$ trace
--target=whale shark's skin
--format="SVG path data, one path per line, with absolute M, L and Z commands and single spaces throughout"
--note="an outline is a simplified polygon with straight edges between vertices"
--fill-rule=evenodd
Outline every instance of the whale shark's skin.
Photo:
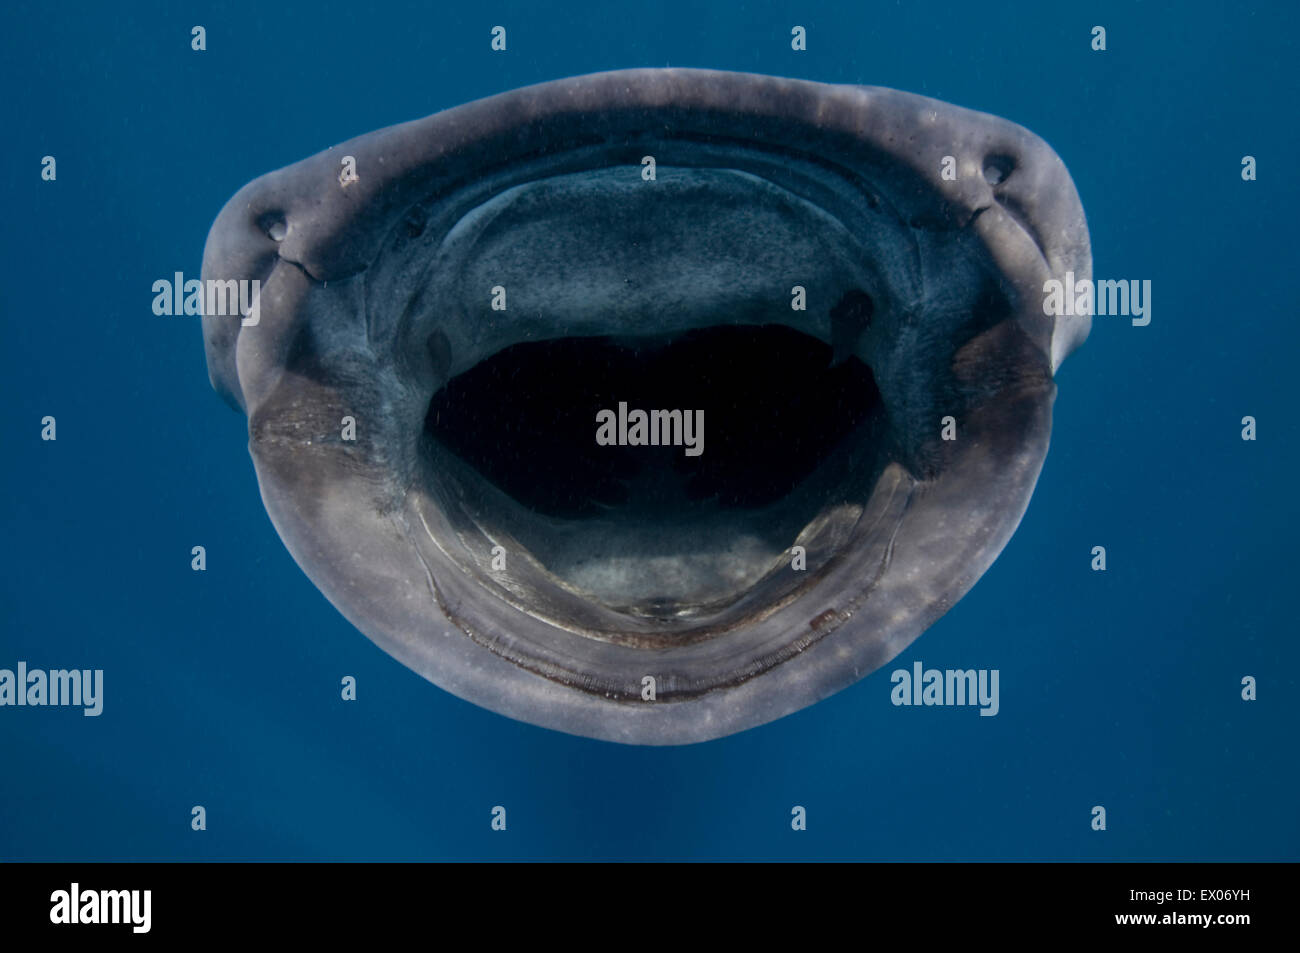
M 522 721 L 589 737 L 636 744 L 684 744 L 716 738 L 780 718 L 838 691 L 889 662 L 972 586 L 1006 544 L 1025 512 L 1048 447 L 1057 366 L 1089 333 L 1089 317 L 1044 315 L 1044 281 L 1092 276 L 1084 211 L 1062 160 L 1038 137 L 1009 121 L 898 91 L 702 70 L 638 69 L 581 76 L 520 89 L 361 136 L 249 183 L 232 198 L 214 223 L 204 253 L 203 278 L 260 280 L 260 322 L 205 315 L 204 338 L 213 388 L 248 415 L 251 451 L 267 513 L 298 564 L 349 621 L 404 664 L 459 697 Z M 725 511 L 657 526 L 610 518 L 562 520 L 528 511 L 427 433 L 430 398 L 451 379 L 519 341 L 681 334 L 718 325 L 787 325 L 865 363 L 880 393 L 876 414 L 794 493 L 755 517 Z M 806 290 L 807 310 L 790 308 L 794 285 Z M 506 289 L 507 310 L 492 310 L 493 288 Z M 344 437 L 343 418 L 355 420 L 355 440 Z

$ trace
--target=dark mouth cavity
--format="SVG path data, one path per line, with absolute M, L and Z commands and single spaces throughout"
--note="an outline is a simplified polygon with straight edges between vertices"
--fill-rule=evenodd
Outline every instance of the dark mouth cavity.
M 674 336 L 568 338 L 518 344 L 507 348 L 449 381 L 430 401 L 425 430 L 520 504 L 543 515 L 575 520 L 620 510 L 649 516 L 661 510 L 682 508 L 757 509 L 788 496 L 850 433 L 879 408 L 880 396 L 868 367 L 854 356 L 831 367 L 832 347 L 789 327 L 772 326 L 703 328 Z M 599 446 L 596 440 L 598 410 L 617 410 L 621 401 L 630 409 L 703 410 L 705 427 L 702 453 L 688 456 L 683 446 Z
M 832 345 L 788 326 L 728 324 L 667 335 L 562 338 L 511 345 L 448 381 L 429 401 L 424 436 L 461 460 L 460 481 L 479 484 L 473 491 L 455 494 L 468 503 L 472 520 L 493 535 L 518 541 L 560 584 L 633 616 L 685 616 L 702 606 L 734 601 L 789 560 L 788 550 L 805 527 L 830 508 L 864 501 L 863 477 L 874 471 L 887 428 L 881 398 L 871 371 L 858 357 L 834 355 Z M 633 410 L 704 410 L 703 452 L 689 456 L 685 446 L 600 446 L 596 439 L 598 410 L 618 412 L 620 401 Z M 849 309 L 864 320 L 862 301 Z

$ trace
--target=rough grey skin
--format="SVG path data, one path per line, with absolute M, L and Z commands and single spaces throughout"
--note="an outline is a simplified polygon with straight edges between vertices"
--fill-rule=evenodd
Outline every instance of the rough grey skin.
M 700 70 L 645 69 L 597 74 L 531 86 L 365 135 L 249 183 L 220 212 L 205 246 L 204 279 L 260 279 L 261 323 L 242 328 L 237 317 L 204 316 L 204 335 L 212 386 L 248 415 L 251 450 L 267 512 L 298 564 L 350 622 L 404 664 L 455 695 L 513 718 L 589 737 L 636 744 L 698 743 L 774 720 L 828 696 L 889 662 L 976 583 L 1021 521 L 1048 447 L 1056 367 L 1089 333 L 1089 317 L 1045 317 L 1043 282 L 1092 272 L 1085 216 L 1064 164 L 1042 140 L 1013 123 L 899 91 Z M 558 519 L 529 512 L 424 433 L 431 396 L 453 377 L 518 341 L 605 335 L 667 334 L 726 324 L 786 324 L 860 358 L 874 373 L 882 410 L 786 499 L 757 514 L 705 513 L 692 520 Z M 358 181 L 341 183 L 342 156 L 355 157 Z M 792 286 L 807 288 L 808 310 L 791 310 Z M 490 309 L 492 287 L 507 289 L 507 311 Z M 844 308 L 855 291 L 869 294 L 873 309 Z M 807 550 L 807 570 L 791 569 L 793 546 Z M 642 157 L 656 157 L 657 179 L 642 179 Z M 341 439 L 343 417 L 356 418 L 356 440 Z M 945 416 L 955 419 L 957 440 L 940 439 Z M 491 567 L 494 545 L 508 555 L 504 572 Z M 955 157 L 956 181 L 942 178 L 944 156 Z M 646 675 L 655 678 L 656 699 L 642 700 Z

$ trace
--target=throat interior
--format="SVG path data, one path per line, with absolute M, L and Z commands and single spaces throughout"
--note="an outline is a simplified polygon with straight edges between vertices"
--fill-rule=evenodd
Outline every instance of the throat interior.
M 513 344 L 448 381 L 430 400 L 424 437 L 457 457 L 457 494 L 474 521 L 494 538 L 509 539 L 566 587 L 619 610 L 639 615 L 674 616 L 733 602 L 780 568 L 788 568 L 789 548 L 820 513 L 861 500 L 860 476 L 882 442 L 885 426 L 880 396 L 869 368 L 854 356 L 833 365 L 831 345 L 788 327 L 729 325 L 667 335 L 574 337 Z

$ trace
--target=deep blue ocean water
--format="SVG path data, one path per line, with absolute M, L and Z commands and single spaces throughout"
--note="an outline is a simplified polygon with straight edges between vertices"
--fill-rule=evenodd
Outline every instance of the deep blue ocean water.
M 3 30 L 4 334 L 0 365 L 5 443 L 0 666 L 103 668 L 106 700 L 100 718 L 61 708 L 0 708 L 0 860 L 229 859 L 1300 859 L 1296 622 L 1296 303 L 1297 9 L 1293 4 L 722 3 L 698 0 L 611 8 L 605 3 L 371 4 L 17 4 Z M 197 278 L 204 240 L 218 209 L 246 181 L 359 134 L 532 82 L 612 68 L 662 65 L 707 67 L 900 88 L 1009 118 L 1043 136 L 1067 162 L 1088 215 L 1096 276 L 1153 280 L 1151 325 L 1103 316 L 1060 372 L 1052 447 L 1028 513 L 1006 550 L 970 593 L 892 664 L 832 698 L 770 725 L 692 748 L 644 749 L 586 740 L 511 721 L 444 693 L 387 656 L 343 620 L 292 561 L 264 513 L 246 446 L 246 422 L 211 392 L 196 318 L 154 316 L 151 283 L 180 271 Z M 889 672 L 914 663 L 1000 670 L 1001 712 L 891 706 Z M 491 52 L 489 30 L 506 25 L 509 51 Z M 339 700 L 342 675 L 358 678 L 358 701 Z M 488 811 L 507 806 L 509 830 L 493 833 Z M 1092 546 L 1107 547 L 1108 571 L 1090 571 Z M 807 807 L 808 830 L 791 831 L 791 805 Z M 808 50 L 790 50 L 792 25 L 808 28 Z M 208 571 L 190 571 L 194 544 L 207 547 Z M 1258 181 L 1241 180 L 1242 156 L 1258 158 Z M 192 25 L 207 28 L 207 51 L 190 50 Z M 39 439 L 44 415 L 57 417 L 57 442 Z M 1107 27 L 1108 50 L 1089 49 L 1095 24 Z M 43 155 L 57 157 L 57 181 L 41 181 Z M 207 831 L 190 830 L 194 804 L 207 808 Z M 1258 419 L 1258 440 L 1241 440 L 1242 416 Z M 1107 830 L 1091 830 L 1092 806 L 1106 806 Z M 1258 678 L 1258 700 L 1240 698 L 1245 675 Z

